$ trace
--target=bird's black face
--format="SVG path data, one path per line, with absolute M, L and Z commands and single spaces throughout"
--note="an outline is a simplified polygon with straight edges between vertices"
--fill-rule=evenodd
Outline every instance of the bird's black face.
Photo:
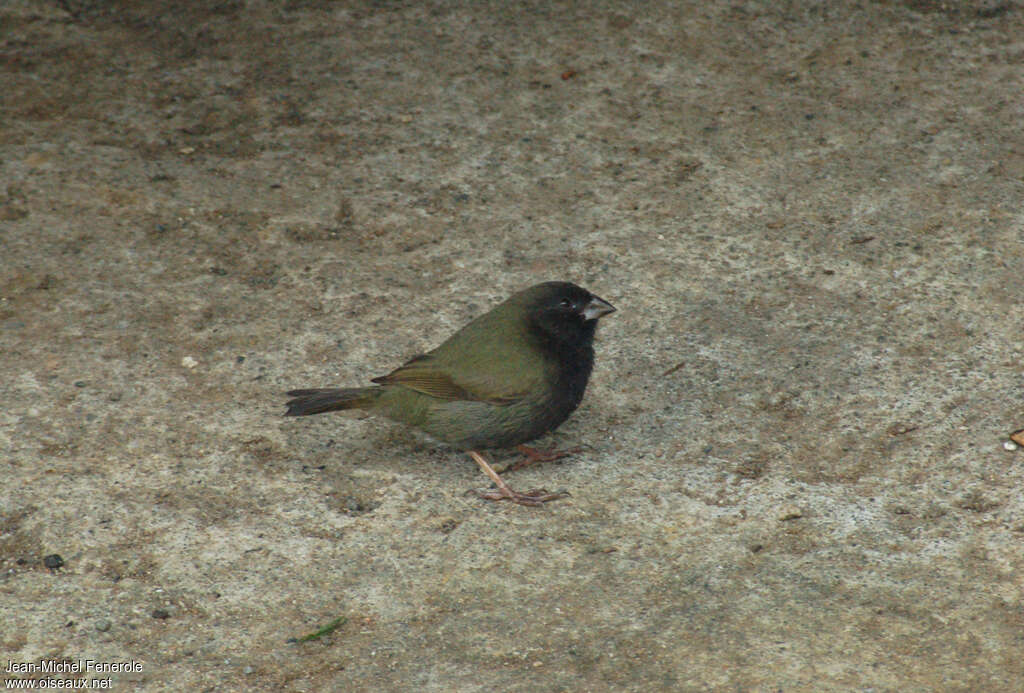
M 616 310 L 610 304 L 580 287 L 569 283 L 552 282 L 541 286 L 543 290 L 534 305 L 533 322 L 547 338 L 566 346 L 581 348 L 590 346 L 596 329 L 597 319 Z

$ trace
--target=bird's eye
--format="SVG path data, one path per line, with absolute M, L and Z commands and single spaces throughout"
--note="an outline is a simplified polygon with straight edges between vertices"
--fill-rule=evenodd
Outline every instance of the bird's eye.
M 568 309 L 572 307 L 572 303 L 571 299 L 567 298 L 563 298 L 559 303 L 559 307 Z

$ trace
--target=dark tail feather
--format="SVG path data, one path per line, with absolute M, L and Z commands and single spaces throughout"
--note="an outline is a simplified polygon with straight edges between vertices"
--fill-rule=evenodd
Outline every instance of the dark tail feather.
M 285 416 L 302 416 L 322 413 L 330 411 L 360 408 L 365 408 L 375 400 L 380 388 L 374 388 L 360 388 L 338 389 L 329 388 L 319 389 L 300 389 L 287 392 L 293 399 L 287 402 L 288 409 Z

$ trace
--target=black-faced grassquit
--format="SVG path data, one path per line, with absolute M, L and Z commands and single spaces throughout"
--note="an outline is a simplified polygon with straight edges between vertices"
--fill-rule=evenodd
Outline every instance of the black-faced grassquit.
M 546 282 L 520 291 L 487 313 L 472 321 L 434 350 L 415 357 L 390 374 L 372 379 L 376 386 L 361 388 L 291 390 L 286 415 L 301 416 L 346 409 L 366 409 L 422 430 L 437 439 L 467 452 L 496 485 L 496 489 L 475 492 L 487 500 L 507 500 L 526 505 L 538 505 L 567 495 L 539 489 L 523 493 L 512 490 L 479 452 L 483 448 L 519 447 L 528 462 L 555 458 L 562 454 L 538 452 L 523 444 L 559 427 L 580 404 L 592 369 L 595 354 L 592 346 L 598 319 L 616 310 L 608 302 L 569 282 Z

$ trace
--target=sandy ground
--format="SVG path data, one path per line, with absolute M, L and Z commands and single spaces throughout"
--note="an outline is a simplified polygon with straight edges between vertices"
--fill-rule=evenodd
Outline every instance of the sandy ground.
M 110 675 L 113 691 L 1003 691 L 1024 690 L 1024 453 L 1006 439 L 1024 423 L 1024 6 L 1020 2 L 702 3 L 122 2 L 8 0 L 0 14 L 0 664 L 89 660 L 138 667 Z M 429 347 L 515 290 L 547 278 L 577 281 L 620 308 L 598 331 L 597 366 L 583 406 L 544 446 L 588 446 L 580 455 L 509 476 L 514 487 L 568 489 L 572 498 L 537 509 L 485 502 L 464 493 L 487 482 L 467 457 L 370 416 L 281 417 L 286 388 L 363 383 Z M 341 618 L 341 625 L 316 641 L 288 642 Z

